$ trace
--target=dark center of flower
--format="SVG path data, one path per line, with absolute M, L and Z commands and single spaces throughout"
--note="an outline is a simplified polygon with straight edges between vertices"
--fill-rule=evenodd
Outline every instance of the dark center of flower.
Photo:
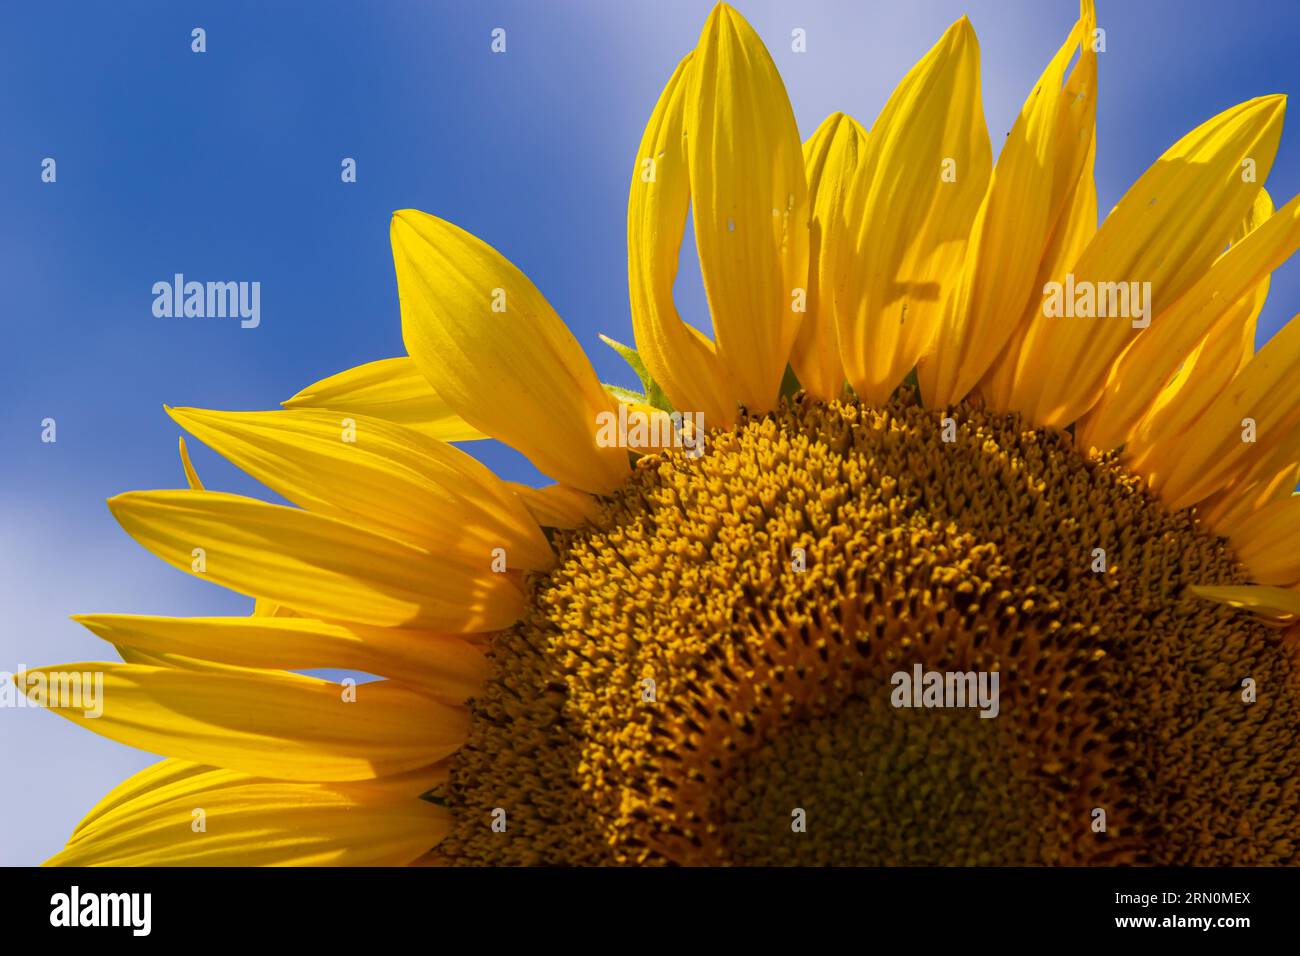
M 973 408 L 925 409 L 905 395 L 884 408 L 796 400 L 729 432 L 712 432 L 700 459 L 675 451 L 642 458 L 628 483 L 605 502 L 595 525 L 557 536 L 557 567 L 533 581 L 528 617 L 493 640 L 494 677 L 473 707 L 473 729 L 440 796 L 459 821 L 438 852 L 450 863 L 906 864 L 1129 863 L 1189 864 L 1293 862 L 1300 851 L 1300 673 L 1289 634 L 1185 593 L 1186 585 L 1244 583 L 1247 574 L 1189 512 L 1170 514 L 1111 457 L 1083 457 L 1065 435 L 1023 428 L 1016 417 Z

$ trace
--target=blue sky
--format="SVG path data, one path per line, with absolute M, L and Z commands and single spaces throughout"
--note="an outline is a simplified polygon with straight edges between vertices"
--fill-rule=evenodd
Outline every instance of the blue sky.
M 115 525 L 103 501 L 121 490 L 181 486 L 175 427 L 162 404 L 267 409 L 324 374 L 403 352 L 387 230 L 392 210 L 412 206 L 454 221 L 499 248 L 531 276 L 588 350 L 603 380 L 634 384 L 623 364 L 596 339 L 600 331 L 631 342 L 626 283 L 625 213 L 631 165 L 644 122 L 675 63 L 693 44 L 711 4 L 705 0 L 444 0 L 353 2 L 6 2 L 0 18 L 0 279 L 5 309 L 0 425 L 5 455 L 0 470 L 0 668 L 109 658 L 107 647 L 66 617 L 77 612 L 245 614 L 252 602 L 175 572 L 137 547 Z M 1102 1 L 1097 181 L 1104 210 L 1180 135 L 1226 107 L 1255 95 L 1300 92 L 1300 13 L 1292 2 Z M 772 50 L 806 137 L 828 113 L 842 109 L 869 125 L 896 82 L 954 19 L 968 12 L 981 42 L 985 108 L 995 151 L 1033 83 L 1078 14 L 1071 0 L 841 0 L 801 3 L 737 2 Z M 112 785 L 153 760 L 34 709 L 0 710 L 0 864 L 35 863 L 59 848 L 79 817 Z M 179 272 L 192 279 L 260 281 L 261 325 L 242 330 L 236 321 L 153 317 L 151 286 Z M 1290 265 L 1277 274 L 1259 333 L 1263 342 L 1300 307 L 1300 269 Z M 1267 185 L 1279 205 L 1300 190 L 1300 141 L 1291 122 Z M 195 442 L 194 462 L 209 487 L 266 494 Z M 529 481 L 536 473 L 515 453 L 481 444 L 472 448 L 507 477 Z M 703 294 L 688 274 L 682 281 L 681 312 L 704 326 Z M 808 31 L 808 53 L 791 53 L 788 37 L 796 26 Z M 342 158 L 357 159 L 358 182 L 340 182 Z M 490 32 L 507 30 L 507 54 L 490 53 Z M 192 28 L 207 30 L 207 53 L 191 53 Z M 57 420 L 57 443 L 41 443 L 41 420 Z M 57 160 L 57 183 L 40 182 L 43 158 Z

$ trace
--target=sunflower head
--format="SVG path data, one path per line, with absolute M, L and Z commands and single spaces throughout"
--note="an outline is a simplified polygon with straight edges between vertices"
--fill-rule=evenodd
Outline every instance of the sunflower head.
M 188 489 L 121 494 L 109 506 L 129 534 L 168 563 L 257 599 L 248 618 L 93 615 L 80 620 L 119 650 L 124 662 L 37 670 L 45 681 L 92 666 L 104 676 L 104 712 L 94 718 L 51 696 L 51 708 L 101 733 L 168 758 L 111 792 L 78 827 L 55 863 L 846 864 L 1294 863 L 1300 850 L 1300 670 L 1296 655 L 1300 453 L 1300 323 L 1291 323 L 1256 355 L 1252 340 L 1271 272 L 1300 245 L 1300 204 L 1276 209 L 1263 186 L 1278 144 L 1285 101 L 1270 95 L 1224 110 L 1171 146 L 1099 224 L 1094 176 L 1098 25 L 1087 1 L 1040 76 L 994 162 L 981 108 L 979 48 L 969 20 L 956 21 L 900 83 L 870 128 L 836 112 L 803 143 L 780 77 L 761 41 L 735 9 L 720 3 L 669 78 L 633 157 L 628 212 L 629 293 L 636 349 L 608 340 L 633 366 L 641 391 L 601 384 L 568 328 L 529 279 L 493 247 L 448 222 L 410 209 L 393 215 L 392 239 L 407 356 L 368 363 L 309 386 L 274 412 L 168 409 L 175 422 L 290 501 L 287 507 L 205 489 L 181 444 Z M 503 481 L 455 444 L 488 437 L 510 444 L 557 483 L 540 490 Z M 681 240 L 693 228 L 713 332 L 687 325 L 673 302 Z M 341 685 L 299 673 L 329 666 L 381 677 Z

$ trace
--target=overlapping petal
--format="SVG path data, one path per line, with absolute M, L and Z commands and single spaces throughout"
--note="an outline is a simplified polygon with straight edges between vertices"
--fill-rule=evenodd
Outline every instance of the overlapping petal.
M 110 509 L 124 529 L 142 545 L 173 566 L 238 592 L 282 604 L 311 616 L 376 625 L 421 627 L 460 633 L 498 629 L 514 621 L 523 609 L 523 594 L 511 574 L 492 572 L 490 553 L 472 561 L 453 555 L 438 555 L 331 517 L 224 493 L 180 491 L 129 492 L 109 500 Z
M 1280 135 L 1285 98 L 1269 95 L 1230 108 L 1189 133 L 1163 155 L 1121 199 L 1067 275 L 1055 277 L 1065 287 L 1107 289 L 1114 283 L 1137 283 L 1139 293 L 1149 282 L 1149 317 L 1159 316 L 1192 286 L 1218 256 L 1253 203 L 1273 160 Z M 1130 299 L 1129 315 L 1094 318 L 1048 316 L 1042 308 L 1026 327 L 1009 403 L 1037 425 L 1066 427 L 1098 402 L 1112 364 L 1143 330 Z
M 488 468 L 457 448 L 400 425 L 373 417 L 340 417 L 338 412 L 310 409 L 262 412 L 228 412 L 178 407 L 167 411 L 180 425 L 248 473 L 303 508 L 353 522 L 438 554 L 461 554 L 467 563 L 489 566 L 494 549 L 503 549 L 508 567 L 542 571 L 553 563 L 553 553 L 537 524 L 515 496 Z
M 230 665 L 264 669 L 309 670 L 333 668 L 359 671 L 418 685 L 440 697 L 458 703 L 478 692 L 490 672 L 482 650 L 454 635 L 442 635 L 426 631 L 356 624 L 348 625 L 298 617 L 175 617 L 114 614 L 78 615 L 75 620 L 120 649 L 176 655 Z
M 805 313 L 809 215 L 804 160 L 797 127 L 782 81 L 764 45 L 747 22 L 726 4 L 717 4 L 705 24 L 688 71 L 684 123 L 696 244 L 712 319 L 718 357 L 733 378 L 742 403 L 752 411 L 766 411 L 775 405 L 792 345 Z
M 561 484 L 557 484 L 538 489 L 510 481 L 508 484 L 541 527 L 574 528 L 595 517 L 598 512 L 598 501 L 590 495 Z
M 434 763 L 458 749 L 468 732 L 468 712 L 388 680 L 357 685 L 352 700 L 338 684 L 280 671 L 212 667 L 202 670 L 113 663 L 77 663 L 32 669 L 14 676 L 14 685 L 25 689 L 30 698 L 85 728 L 109 738 L 146 751 L 272 778 L 307 781 L 359 781 L 410 771 Z M 100 714 L 86 704 L 85 681 L 88 673 L 103 684 L 97 691 Z M 82 680 L 82 692 L 78 697 L 53 690 Z M 36 687 L 47 687 L 44 702 L 36 697 Z
M 1173 510 L 1197 503 L 1227 485 L 1260 457 L 1281 445 L 1294 450 L 1300 418 L 1300 322 L 1294 317 L 1253 357 L 1227 387 L 1210 402 L 1194 428 L 1184 434 L 1179 456 L 1167 456 L 1164 470 L 1147 469 L 1148 480 Z
M 628 275 L 633 329 L 640 358 L 677 409 L 702 412 L 709 423 L 724 428 L 736 421 L 738 393 L 711 340 L 679 317 L 673 295 L 683 234 L 691 200 L 690 173 L 685 143 L 685 124 L 688 78 L 693 54 L 688 54 L 678 65 L 661 96 L 648 123 L 636 157 L 629 198 L 628 221 Z
M 408 355 L 371 362 L 340 372 L 307 386 L 281 404 L 286 408 L 315 408 L 379 418 L 414 429 L 436 439 L 449 442 L 482 439 L 488 437 L 463 420 L 436 393 Z
M 377 866 L 406 865 L 420 856 L 451 827 L 449 811 L 422 801 L 363 786 L 308 783 L 266 779 L 171 758 L 140 772 L 115 789 L 81 823 L 64 849 L 45 865 L 70 866 Z
M 626 449 L 598 446 L 595 439 L 597 415 L 618 408 L 606 394 L 576 340 L 536 287 L 504 256 L 474 236 L 438 218 L 413 210 L 402 210 L 393 216 L 391 234 L 406 347 L 417 367 L 451 409 L 472 426 L 515 447 L 550 477 L 590 492 L 606 492 L 620 483 L 629 471 Z
M 1109 449 L 1133 441 L 1140 421 L 1150 413 L 1170 379 L 1216 328 L 1231 341 L 1233 325 L 1250 322 L 1267 291 L 1268 276 L 1300 246 L 1300 196 L 1275 213 L 1266 191 L 1260 190 L 1248 222 L 1250 227 L 1141 335 L 1114 365 L 1100 400 L 1079 423 L 1080 445 Z M 1195 379 L 1206 383 L 1185 394 L 1198 396 L 1200 407 L 1221 382 L 1203 378 L 1206 363 Z M 1163 435 L 1173 439 L 1176 435 L 1149 423 L 1138 438 L 1141 445 L 1149 448 Z M 1214 369 L 1228 368 L 1234 376 L 1243 364 L 1235 357 Z M 1183 385 L 1193 381 L 1189 374 Z
M 943 308 L 958 279 L 972 223 L 985 196 L 991 168 L 991 151 L 981 102 L 978 42 L 968 19 L 958 20 L 899 84 L 869 132 L 846 203 L 847 245 L 835 258 L 838 277 L 836 318 L 844 370 L 859 399 L 882 404 L 927 351 L 933 348 Z
M 948 299 L 940 322 L 938 347 L 922 359 L 917 369 L 921 393 L 928 405 L 946 405 L 966 397 L 1029 318 L 1039 301 L 1037 279 L 1055 234 L 1068 235 L 1072 203 L 1085 173 L 1091 178 L 1091 153 L 1094 147 L 1096 103 L 1097 57 L 1092 44 L 1095 16 L 1091 0 L 1084 0 L 1080 19 L 1031 92 L 1004 143 L 985 196 L 974 221 L 959 284 Z M 1067 70 L 1076 54 L 1078 59 L 1067 78 Z
M 807 282 L 807 313 L 793 348 L 790 361 L 802 387 L 812 396 L 824 400 L 840 398 L 845 382 L 845 375 L 838 342 L 836 285 L 840 276 L 835 258 L 846 251 L 848 223 L 844 219 L 845 202 L 865 148 L 866 132 L 852 117 L 836 112 L 826 119 L 804 146 L 811 214 L 809 270 Z

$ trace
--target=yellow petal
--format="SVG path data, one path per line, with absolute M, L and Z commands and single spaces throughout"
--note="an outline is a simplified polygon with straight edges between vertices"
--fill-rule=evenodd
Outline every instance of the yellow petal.
M 297 617 L 301 615 L 289 608 L 263 598 L 255 598 L 252 616 L 259 617 Z
M 812 212 L 806 315 L 794 345 L 790 361 L 802 387 L 812 396 L 825 400 L 840 398 L 845 381 L 836 327 L 836 257 L 845 253 L 848 225 L 844 219 L 846 196 L 865 147 L 867 134 L 856 120 L 842 113 L 835 113 L 826 119 L 804 146 L 804 158 L 807 171 L 810 208 Z
M 1269 619 L 1288 622 L 1300 616 L 1300 593 L 1279 587 L 1265 586 L 1193 586 L 1189 590 L 1199 597 L 1228 605 L 1232 607 L 1251 611 Z
M 1252 579 L 1266 585 L 1292 585 L 1300 581 L 1300 496 L 1293 495 L 1258 509 L 1235 526 L 1230 540 L 1238 558 L 1251 572 Z
M 84 820 L 64 850 L 46 862 L 52 866 L 380 866 L 405 865 L 423 854 L 450 830 L 450 813 L 419 799 L 396 797 L 368 787 L 275 781 L 177 760 L 167 760 L 134 776 L 115 792 L 115 804 L 107 813 L 97 808 Z
M 1061 274 L 1076 263 L 1095 236 L 1098 226 L 1098 213 L 1095 177 L 1094 173 L 1096 148 L 1095 128 L 1087 131 L 1089 147 L 1080 176 L 1071 193 L 1065 212 L 1054 230 L 1043 258 L 1037 280 L 1033 287 L 1037 291 L 1052 276 Z M 1029 317 L 1038 312 L 1036 291 L 1029 306 Z
M 167 411 L 184 428 L 245 471 L 296 504 L 311 511 L 344 519 L 441 555 L 460 554 L 469 563 L 488 564 L 494 548 L 503 548 L 508 567 L 542 571 L 552 565 L 555 555 L 530 514 L 489 469 L 461 450 L 408 428 L 379 419 L 311 409 L 262 412 L 230 412 L 181 408 Z
M 205 617 L 195 618 L 104 614 L 73 617 L 99 637 L 122 649 L 177 655 L 244 667 L 291 670 L 335 668 L 360 671 L 419 685 L 442 698 L 458 703 L 480 691 L 489 671 L 482 650 L 453 635 L 441 635 L 427 631 L 339 624 L 304 618 L 236 617 Z
M 1300 481 L 1300 433 L 1293 431 L 1291 435 L 1276 443 L 1266 453 L 1254 456 L 1241 473 L 1221 489 L 1199 503 L 1197 507 L 1204 520 L 1219 533 L 1233 537 L 1237 526 L 1256 510 L 1274 502 L 1289 499 Z
M 1160 447 L 1171 451 L 1174 441 L 1195 424 L 1210 402 L 1222 392 L 1253 354 L 1256 321 L 1266 299 L 1269 281 L 1266 277 L 1255 288 L 1226 308 L 1169 383 L 1161 390 L 1128 439 L 1125 460 L 1133 470 L 1144 473 L 1144 453 Z M 1095 445 L 1084 431 L 1081 443 Z
M 605 442 L 617 442 L 634 454 L 643 455 L 672 448 L 692 448 L 696 431 L 692 416 L 663 410 L 638 399 L 642 396 L 629 395 L 624 389 L 622 393 L 619 413 L 601 419 L 598 440 Z
M 1148 466 L 1148 481 L 1174 511 L 1196 503 L 1241 477 L 1257 459 L 1266 456 L 1279 444 L 1295 449 L 1297 426 L 1300 422 L 1300 316 L 1285 325 L 1208 406 L 1196 425 L 1185 434 L 1180 456 L 1164 456 L 1164 471 Z M 1245 440 L 1248 422 L 1253 423 L 1255 441 Z
M 714 7 L 703 29 L 688 72 L 685 116 L 686 144 L 696 240 L 702 275 L 712 317 L 717 355 L 734 380 L 740 400 L 752 411 L 763 412 L 775 405 L 792 346 L 804 313 L 798 310 L 806 294 L 809 214 L 803 157 L 798 131 L 783 83 L 764 45 L 746 21 L 726 3 Z
M 845 304 L 836 316 L 842 357 L 849 382 L 863 400 L 882 404 L 933 344 L 945 302 L 955 287 L 973 220 L 986 192 L 992 158 L 981 102 L 978 42 L 967 18 L 958 20 L 897 87 L 867 137 L 866 149 L 848 196 L 846 216 L 852 228 L 848 253 L 837 258 L 839 302 Z
M 237 772 L 210 767 L 172 758 L 168 758 L 151 765 L 127 778 L 102 798 L 82 819 L 73 831 L 69 842 L 75 841 L 85 829 L 119 810 L 132 805 L 139 806 L 149 799 L 150 794 L 165 793 L 168 788 L 180 784 L 199 775 L 207 775 L 210 780 L 235 779 L 245 776 Z
M 1134 184 L 1107 218 L 1070 272 L 1075 288 L 1100 288 L 1109 301 L 1108 283 L 1150 283 L 1149 316 L 1159 316 L 1207 270 L 1251 206 L 1273 160 L 1281 130 L 1285 99 L 1270 95 L 1235 106 L 1198 127 L 1173 146 Z M 1049 316 L 1044 309 L 1052 298 L 1044 289 L 1043 304 L 1025 331 L 1020 364 L 1010 404 L 1037 425 L 1066 427 L 1093 406 L 1101 394 L 1112 364 L 1141 331 L 1133 317 L 1071 318 Z M 1255 162 L 1256 179 L 1244 176 L 1243 162 Z
M 179 441 L 179 451 L 188 486 L 191 490 L 200 491 L 204 490 L 204 486 L 198 476 L 192 464 L 184 438 L 180 436 Z
M 395 796 L 408 797 L 418 797 L 446 783 L 450 778 L 454 754 L 433 764 L 402 773 L 384 776 L 347 785 L 351 787 L 363 787 L 368 790 L 381 791 Z
M 1065 211 L 1053 232 L 1042 258 L 1032 290 L 1041 290 L 1047 282 L 1069 271 L 1095 236 L 1097 229 L 1097 201 L 1094 171 L 1096 146 L 1095 130 L 1089 130 L 1090 147 L 1080 176 L 1072 191 Z M 1033 363 L 1035 356 L 1026 346 L 1028 339 L 1025 333 L 1029 324 L 1040 311 L 1041 301 L 1035 291 L 1011 338 L 977 387 L 990 406 L 999 410 L 1010 410 L 1016 382 L 1025 374 L 1024 369 Z
M 956 402 L 970 392 L 1028 318 L 1038 301 L 1036 279 L 1054 234 L 1068 230 L 1068 216 L 1094 142 L 1097 64 L 1091 41 L 1096 18 L 1090 0 L 1085 0 L 1080 20 L 1039 79 L 1003 145 L 987 191 L 973 225 L 959 284 L 943 313 L 938 348 L 919 362 L 918 379 L 925 404 L 942 406 Z M 1067 81 L 1067 69 L 1076 53 L 1079 59 Z
M 611 490 L 627 476 L 630 465 L 625 449 L 600 447 L 595 443 L 596 417 L 601 411 L 616 410 L 616 404 L 604 391 L 576 340 L 533 284 L 494 248 L 451 224 L 412 209 L 395 213 L 390 227 L 406 346 L 417 367 L 451 408 L 473 426 L 524 453 L 544 474 L 592 493 Z
M 407 355 L 367 363 L 335 374 L 306 387 L 282 404 L 285 408 L 318 408 L 379 418 L 412 428 L 434 438 L 447 442 L 483 439 L 487 436 L 460 418 L 436 393 Z
M 541 526 L 568 529 L 577 527 L 595 517 L 599 512 L 597 499 L 581 491 L 558 484 L 539 489 L 512 482 L 506 482 Z
M 88 834 L 101 826 L 129 816 L 154 804 L 168 800 L 177 787 L 187 788 L 195 778 L 202 777 L 206 786 L 214 787 L 243 781 L 264 780 L 233 770 L 208 766 L 174 758 L 167 758 L 141 770 L 113 788 L 83 817 L 69 838 L 69 846 L 81 842 Z M 358 789 L 380 795 L 416 797 L 446 782 L 449 777 L 450 761 L 444 760 L 429 766 L 398 774 L 345 784 L 348 790 Z
M 709 424 L 729 428 L 736 420 L 738 395 L 707 337 L 680 319 L 673 297 L 685 224 L 692 194 L 684 138 L 687 77 L 693 54 L 688 54 L 678 65 L 661 96 L 642 137 L 633 172 L 628 209 L 628 269 L 632 319 L 637 349 L 649 372 L 677 409 L 703 412 Z
M 457 633 L 496 630 L 514 621 L 523 609 L 524 597 L 510 575 L 490 571 L 491 555 L 471 565 L 453 555 L 437 555 L 330 517 L 218 492 L 164 491 L 126 493 L 109 500 L 110 509 L 124 529 L 143 546 L 173 566 L 243 594 L 278 602 L 312 616 L 378 625 L 423 627 Z
M 1101 399 L 1080 423 L 1080 444 L 1107 450 L 1127 442 L 1132 443 L 1139 421 L 1148 414 L 1174 371 L 1185 364 L 1199 343 L 1222 322 L 1244 321 L 1267 291 L 1268 276 L 1300 247 L 1300 197 L 1296 197 L 1280 211 L 1268 216 L 1219 256 L 1200 278 L 1166 310 L 1133 343 L 1114 366 Z M 1260 189 L 1253 212 L 1257 215 L 1272 205 L 1265 191 Z M 1144 447 L 1162 432 L 1148 428 Z M 1230 370 L 1235 374 L 1241 363 L 1234 359 Z
M 405 772 L 431 764 L 454 752 L 464 741 L 469 725 L 468 712 L 387 680 L 356 685 L 354 700 L 348 700 L 341 685 L 285 672 L 189 669 L 106 663 L 78 663 L 32 669 L 14 677 L 15 686 L 24 689 L 29 698 L 89 730 L 137 749 L 254 774 L 290 780 L 356 781 Z M 93 680 L 97 707 L 87 696 Z
M 1158 395 L 1129 438 L 1124 454 L 1126 464 L 1140 474 L 1167 470 L 1168 457 L 1179 455 L 1178 448 L 1187 430 L 1194 427 L 1211 402 L 1222 393 L 1253 355 L 1256 321 L 1264 305 L 1270 281 L 1266 276 L 1247 294 L 1226 307 L 1209 332 L 1186 359 L 1172 380 Z
M 153 666 L 184 666 L 181 659 L 162 654 L 153 654 L 123 645 L 124 646 L 115 646 L 123 663 L 136 664 L 141 664 Z

